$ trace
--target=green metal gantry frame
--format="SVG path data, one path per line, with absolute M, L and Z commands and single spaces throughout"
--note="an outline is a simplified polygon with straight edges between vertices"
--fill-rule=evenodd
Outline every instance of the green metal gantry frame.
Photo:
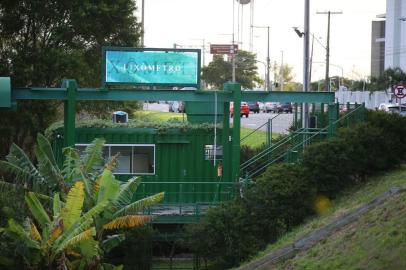
M 233 182 L 239 180 L 240 153 L 240 107 L 241 101 L 283 102 L 306 103 L 334 103 L 334 92 L 329 92 L 273 91 L 269 92 L 265 91 L 241 91 L 241 84 L 229 82 L 225 84 L 223 90 L 138 90 L 127 88 L 112 89 L 104 88 L 78 88 L 77 84 L 75 80 L 65 80 L 60 88 L 11 88 L 11 79 L 8 77 L 0 77 L 0 110 L 9 110 L 15 108 L 19 100 L 59 100 L 64 101 L 64 138 L 65 146 L 75 146 L 75 125 L 76 101 L 131 101 L 154 100 L 173 100 L 207 102 L 214 102 L 216 97 L 217 103 L 224 103 L 223 112 L 223 128 L 224 136 L 223 145 L 229 144 L 230 139 L 232 144 L 231 153 L 225 153 L 223 165 L 224 172 L 229 171 Z M 234 102 L 233 131 L 230 138 L 230 130 L 229 110 L 230 102 Z

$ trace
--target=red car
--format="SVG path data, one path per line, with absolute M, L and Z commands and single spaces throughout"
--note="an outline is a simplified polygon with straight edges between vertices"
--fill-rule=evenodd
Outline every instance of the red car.
M 248 119 L 250 111 L 249 106 L 247 103 L 248 102 L 241 102 L 240 109 L 241 118 L 244 114 Z M 230 103 L 230 117 L 233 117 L 234 108 L 233 107 L 233 103 Z

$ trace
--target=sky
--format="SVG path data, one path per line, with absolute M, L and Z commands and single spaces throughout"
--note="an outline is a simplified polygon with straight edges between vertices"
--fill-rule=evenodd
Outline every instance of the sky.
M 176 42 L 178 47 L 189 48 L 202 48 L 205 43 L 205 65 L 211 61 L 212 57 L 209 52 L 209 44 L 231 44 L 233 29 L 236 40 L 240 41 L 239 48 L 249 51 L 250 5 L 240 6 L 236 0 L 145 0 L 145 47 L 172 48 Z M 371 23 L 378 14 L 384 14 L 386 9 L 386 0 L 310 0 L 310 32 L 319 40 L 314 42 L 312 76 L 312 81 L 323 79 L 325 75 L 325 58 L 326 50 L 321 45 L 325 46 L 327 38 L 327 15 L 317 15 L 316 11 L 343 11 L 341 15 L 331 15 L 330 54 L 330 76 L 343 76 L 354 79 L 364 79 L 370 75 L 371 34 Z M 283 53 L 283 63 L 293 67 L 295 81 L 302 82 L 303 58 L 303 40 L 297 36 L 291 27 L 298 27 L 303 30 L 304 22 L 304 0 L 254 0 L 254 26 L 270 26 L 270 59 L 272 63 L 281 63 Z M 260 28 L 254 28 L 253 52 L 257 54 L 257 60 L 265 62 L 267 53 L 267 30 Z M 258 64 L 259 74 L 264 78 L 264 65 Z M 234 8 L 234 28 L 233 25 L 233 1 L 235 1 Z M 141 5 L 141 0 L 136 1 Z

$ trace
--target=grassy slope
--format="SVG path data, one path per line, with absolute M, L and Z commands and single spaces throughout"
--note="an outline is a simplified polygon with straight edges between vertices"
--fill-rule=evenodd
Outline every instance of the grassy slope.
M 146 111 L 139 111 L 134 114 L 134 117 L 138 119 L 142 119 L 150 121 L 167 121 L 173 119 L 180 121 L 187 121 L 187 114 L 168 112 Z M 266 142 L 266 133 L 262 131 L 257 131 L 242 142 L 243 145 L 249 146 L 253 148 L 257 148 Z M 252 129 L 246 128 L 241 128 L 241 133 L 240 135 L 242 139 L 247 135 L 252 132 Z M 273 139 L 279 136 L 278 134 L 273 134 Z
M 406 261 L 403 256 L 406 252 L 406 192 L 388 201 L 365 215 L 357 222 L 348 225 L 342 230 L 308 250 L 298 254 L 293 258 L 282 263 L 265 269 L 406 269 Z M 277 242 L 271 245 L 262 253 L 258 257 L 291 243 L 296 239 L 330 222 L 336 218 L 368 202 L 379 195 L 387 191 L 394 186 L 406 187 L 406 165 L 396 170 L 373 178 L 368 184 L 347 191 L 338 199 L 333 202 L 333 206 L 328 215 L 314 218 L 283 237 Z

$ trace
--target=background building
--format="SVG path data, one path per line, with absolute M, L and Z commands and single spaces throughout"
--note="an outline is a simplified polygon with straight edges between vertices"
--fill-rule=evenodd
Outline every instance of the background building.
M 384 19 L 379 21 L 372 21 L 371 46 L 371 76 L 375 77 L 379 77 L 383 73 L 384 69 L 385 53 L 385 23 Z
M 371 76 L 377 77 L 381 75 L 385 69 L 399 67 L 406 72 L 406 0 L 386 0 L 386 14 L 376 16 L 380 20 L 372 21 L 371 41 Z
M 399 67 L 406 72 L 406 0 L 386 0 L 386 18 L 385 41 L 385 69 Z

